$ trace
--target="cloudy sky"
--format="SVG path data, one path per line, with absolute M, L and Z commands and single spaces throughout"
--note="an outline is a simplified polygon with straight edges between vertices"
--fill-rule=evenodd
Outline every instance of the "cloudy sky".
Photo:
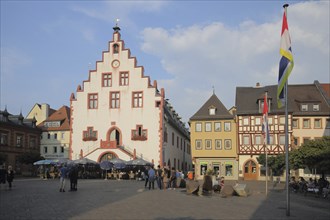
M 289 80 L 289 84 L 310 84 L 317 80 L 323 83 L 329 83 L 329 19 L 329 1 L 146 1 L 1 1 L 1 110 L 7 109 L 11 114 L 28 114 L 35 103 L 47 103 L 56 110 L 63 105 L 69 106 L 69 97 L 82 82 L 88 78 L 88 71 L 95 69 L 96 62 L 102 59 L 102 51 L 107 50 L 108 42 L 112 40 L 113 27 L 116 17 L 120 19 L 121 36 L 125 43 L 125 47 L 131 49 L 131 55 L 136 57 L 139 65 L 145 67 L 145 74 L 158 81 L 158 87 L 165 88 L 166 96 L 185 123 L 202 106 L 211 95 L 214 87 L 215 93 L 228 109 L 235 105 L 235 87 L 252 86 L 259 82 L 263 85 L 277 85 L 280 37 L 284 3 L 289 3 L 288 14 L 289 31 L 291 36 L 295 65 Z

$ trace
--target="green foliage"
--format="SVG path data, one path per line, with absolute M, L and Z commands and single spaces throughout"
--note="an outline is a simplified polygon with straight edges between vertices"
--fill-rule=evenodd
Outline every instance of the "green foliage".
M 271 169 L 272 173 L 276 176 L 282 175 L 285 169 L 285 154 L 280 154 L 276 156 L 268 156 L 267 159 L 267 164 L 269 169 Z M 257 158 L 258 163 L 264 165 L 262 166 L 266 166 L 266 156 L 264 153 Z
M 323 139 L 312 140 L 302 145 L 301 146 L 298 150 L 299 150 L 303 158 L 303 164 L 304 164 L 310 169 L 315 169 L 320 172 L 323 173 L 330 173 L 330 139 L 329 135 L 322 138 Z
M 28 164 L 32 164 L 37 161 L 40 160 L 44 159 L 40 154 L 39 152 L 35 152 L 29 151 L 31 152 L 26 152 L 20 155 L 18 159 L 21 163 Z

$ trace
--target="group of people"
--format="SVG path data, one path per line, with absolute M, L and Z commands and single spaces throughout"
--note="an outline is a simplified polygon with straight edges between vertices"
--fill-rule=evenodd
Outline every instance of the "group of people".
M 14 179 L 14 171 L 11 165 L 8 166 L 7 170 L 6 170 L 4 165 L 0 165 L 0 184 L 6 184 L 7 181 L 9 189 L 10 191 L 12 188 L 12 183 Z
M 78 177 L 78 168 L 76 165 L 69 167 L 65 166 L 67 165 L 65 163 L 60 169 L 60 175 L 59 173 L 60 179 L 60 192 L 65 192 L 66 187 L 66 183 L 67 179 L 70 179 L 70 190 L 68 191 L 77 191 Z
M 316 178 L 309 178 L 309 180 L 307 181 L 302 177 L 301 176 L 297 182 L 294 176 L 292 177 L 291 178 L 289 184 L 290 187 L 293 192 L 303 192 L 305 193 L 311 190 L 320 194 L 327 196 L 329 191 L 329 181 L 326 179 L 322 177 L 321 178 L 317 180 Z
M 166 166 L 162 168 L 161 168 L 159 164 L 156 170 L 153 166 L 147 166 L 143 174 L 145 181 L 145 188 L 154 189 L 154 182 L 156 181 L 158 188 L 166 190 L 167 189 L 175 189 L 183 186 L 184 175 L 181 170 L 176 170 L 174 167 L 171 169 Z

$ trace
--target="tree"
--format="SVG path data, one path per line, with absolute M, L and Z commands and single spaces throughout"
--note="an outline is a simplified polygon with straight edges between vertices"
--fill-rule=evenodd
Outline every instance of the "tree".
M 325 173 L 330 173 L 330 137 L 326 136 L 321 139 L 312 140 L 305 143 L 298 149 L 300 152 L 302 157 L 303 163 L 304 164 L 310 169 L 315 169 L 324 176 Z
M 285 168 L 285 154 L 278 154 L 280 155 L 272 156 L 268 156 L 267 159 L 267 163 L 268 167 L 271 171 L 271 176 L 276 175 L 274 176 L 278 176 L 282 175 Z M 265 154 L 261 154 L 257 159 L 258 163 L 264 165 L 262 166 L 266 166 L 266 156 Z
M 44 159 L 45 158 L 41 156 L 39 152 L 35 152 L 31 151 L 29 152 L 25 152 L 19 156 L 18 160 L 22 163 L 27 164 L 32 164 L 37 161 L 40 160 Z

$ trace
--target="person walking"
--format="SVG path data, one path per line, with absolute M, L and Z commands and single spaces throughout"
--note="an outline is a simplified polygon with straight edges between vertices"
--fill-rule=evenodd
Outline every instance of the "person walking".
M 144 171 L 143 171 L 145 182 L 145 188 L 147 188 L 147 186 L 149 179 L 148 173 L 149 169 L 150 168 L 146 166 Z
M 61 192 L 65 192 L 65 188 L 66 180 L 68 174 L 68 170 L 66 166 L 66 164 L 65 164 L 61 167 L 60 172 L 60 189 L 59 191 Z
M 154 189 L 154 185 L 155 177 L 156 173 L 155 175 L 155 169 L 154 171 L 153 166 L 151 166 L 148 171 L 148 174 L 149 188 L 150 191 L 152 185 L 152 189 Z
M 8 168 L 7 174 L 6 178 L 9 186 L 9 189 L 10 191 L 12 187 L 12 183 L 14 178 L 14 172 L 11 165 L 9 165 Z
M 77 165 L 74 165 L 70 170 L 69 174 L 70 180 L 70 191 L 77 191 L 77 187 L 78 175 L 78 169 Z
M 161 191 L 162 188 L 163 182 L 163 171 L 160 167 L 160 165 L 158 165 L 158 169 L 156 171 L 157 183 L 158 187 Z

